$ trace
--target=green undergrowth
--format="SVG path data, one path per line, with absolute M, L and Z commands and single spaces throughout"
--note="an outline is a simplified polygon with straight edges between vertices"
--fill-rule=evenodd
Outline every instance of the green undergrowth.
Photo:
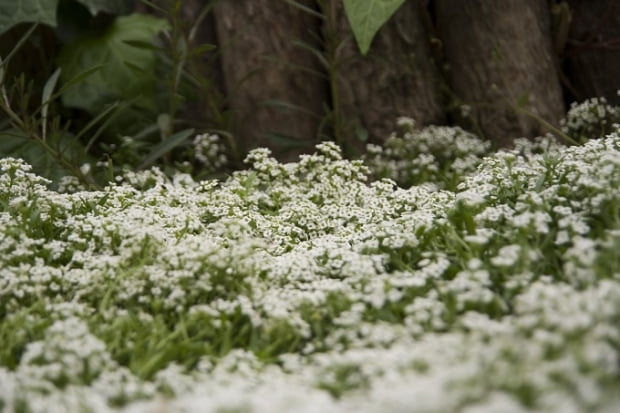
M 513 149 L 493 152 L 476 138 L 456 128 L 415 130 L 412 123 L 401 119 L 402 132 L 360 161 L 345 160 L 336 144 L 321 143 L 314 154 L 301 156 L 298 162 L 281 164 L 265 149 L 254 149 L 247 158 L 250 168 L 222 180 L 196 181 L 184 173 L 168 177 L 158 169 L 126 173 L 98 192 L 67 185 L 55 191 L 21 159 L 0 159 L 0 411 L 255 412 L 298 411 L 351 412 L 517 412 L 616 411 L 620 404 L 620 137 L 617 132 L 579 146 L 563 147 L 549 138 L 517 142 Z

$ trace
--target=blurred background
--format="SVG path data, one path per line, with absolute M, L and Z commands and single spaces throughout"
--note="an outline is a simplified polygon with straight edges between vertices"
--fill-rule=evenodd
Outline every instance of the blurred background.
M 0 156 L 22 157 L 32 164 L 37 172 L 53 180 L 72 174 L 87 186 L 100 186 L 124 168 L 141 169 L 157 165 L 165 171 L 183 171 L 200 178 L 220 176 L 242 167 L 246 151 L 259 146 L 269 147 L 276 158 L 286 162 L 312 150 L 317 142 L 335 140 L 352 159 L 363 155 L 368 144 L 382 145 L 394 130 L 397 117 L 411 117 L 419 128 L 429 125 L 457 125 L 500 147 L 509 146 L 514 139 L 558 132 L 571 103 L 601 96 L 596 110 L 620 104 L 620 4 L 612 0 L 474 0 L 406 0 L 379 31 L 366 55 L 360 54 L 340 0 L 21 0 L 0 0 Z

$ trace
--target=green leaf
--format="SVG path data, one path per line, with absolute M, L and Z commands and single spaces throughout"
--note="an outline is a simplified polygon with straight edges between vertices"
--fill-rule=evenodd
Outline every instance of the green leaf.
M 133 0 L 78 0 L 78 2 L 84 5 L 89 11 L 93 16 L 100 12 L 106 12 L 110 14 L 122 15 L 130 13 L 133 9 Z
M 45 84 L 42 93 L 42 108 L 43 106 L 42 112 L 47 113 L 47 107 L 52 99 L 51 98 L 61 72 L 61 68 L 57 68 L 56 70 L 50 77 Z
M 43 139 L 46 140 L 47 124 L 47 119 L 49 104 L 52 99 L 52 94 L 56 86 L 59 77 L 61 72 L 61 68 L 57 68 L 56 70 L 50 77 L 45 84 L 42 93 L 42 104 L 41 109 L 42 123 Z
M 101 69 L 80 81 L 62 95 L 63 102 L 66 106 L 80 108 L 94 114 L 102 110 L 106 104 L 113 101 L 135 99 L 138 106 L 148 109 L 155 109 L 155 77 L 136 76 L 135 68 L 140 68 L 143 72 L 154 73 L 156 56 L 152 50 L 140 49 L 126 43 L 129 41 L 148 42 L 158 33 L 168 28 L 167 21 L 146 15 L 134 14 L 129 16 L 118 17 L 104 33 L 82 37 L 75 42 L 64 47 L 59 57 L 59 65 L 62 69 L 61 82 L 66 82 L 88 69 L 100 65 Z M 130 61 L 133 69 L 125 63 Z
M 173 149 L 177 146 L 183 143 L 194 133 L 194 129 L 186 129 L 175 134 L 169 137 L 155 146 L 142 162 L 139 166 L 139 169 L 142 169 L 152 165 L 155 161 L 162 157 Z
M 15 25 L 23 22 L 40 23 L 56 26 L 56 12 L 58 4 L 58 0 L 0 0 L 0 34 L 6 31 Z
M 100 70 L 102 66 L 98 65 L 87 69 L 77 74 L 72 78 L 64 82 L 64 83 L 58 92 L 53 96 L 56 97 L 63 94 L 69 89 L 75 85 L 79 84 L 88 77 Z
M 192 56 L 200 55 L 213 50 L 216 49 L 216 46 L 212 44 L 203 44 L 193 48 L 190 52 L 190 56 L 194 57 Z
M 165 113 L 163 113 L 158 115 L 157 120 L 157 124 L 159 128 L 160 132 L 160 134 L 164 140 L 170 134 L 168 133 L 171 129 L 171 119 L 169 115 Z
M 348 19 L 360 50 L 363 55 L 367 54 L 374 36 L 385 23 L 404 2 L 406 0 L 343 0 L 346 15 Z
M 133 47 L 155 51 L 164 51 L 166 50 L 162 47 L 157 45 L 149 41 L 135 40 L 125 40 L 124 43 Z
M 56 158 L 46 150 L 40 142 L 25 135 L 21 131 L 11 130 L 0 131 L 0 157 L 11 156 L 23 159 L 31 165 L 35 173 L 57 182 L 61 177 L 71 173 L 64 169 Z M 84 149 L 81 143 L 74 138 L 71 134 L 54 134 L 48 138 L 47 144 L 55 150 L 62 152 L 66 158 L 77 164 L 85 160 L 84 155 Z

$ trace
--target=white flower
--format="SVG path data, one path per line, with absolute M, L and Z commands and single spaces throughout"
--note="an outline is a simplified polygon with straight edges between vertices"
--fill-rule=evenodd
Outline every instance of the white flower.
M 508 245 L 503 247 L 499 250 L 497 255 L 490 260 L 492 264 L 498 267 L 511 267 L 515 265 L 518 261 L 520 256 L 521 251 L 521 247 L 518 245 Z

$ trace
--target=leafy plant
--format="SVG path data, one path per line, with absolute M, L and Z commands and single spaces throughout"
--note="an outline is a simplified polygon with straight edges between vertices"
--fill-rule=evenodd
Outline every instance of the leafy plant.
M 20 23 L 36 23 L 45 24 L 56 27 L 57 23 L 57 11 L 59 2 L 65 0 L 0 0 L 0 34 Z M 105 12 L 115 14 L 122 14 L 130 12 L 133 6 L 133 0 L 75 0 L 85 6 L 94 15 L 100 12 Z
M 36 24 L 24 34 L 13 50 L 0 65 L 0 110 L 5 114 L 6 118 L 0 131 L 0 154 L 8 154 L 21 157 L 33 163 L 36 171 L 57 180 L 68 173 L 77 177 L 85 184 L 92 183 L 92 179 L 80 167 L 86 156 L 83 145 L 67 130 L 61 127 L 59 117 L 55 116 L 50 108 L 51 102 L 57 98 L 61 91 L 55 92 L 61 69 L 56 70 L 45 83 L 42 90 L 40 103 L 35 110 L 31 110 L 30 106 L 33 96 L 33 86 L 32 81 L 27 81 L 24 75 L 19 76 L 9 85 L 6 79 L 6 70 L 11 59 L 36 28 Z M 71 86 L 72 82 L 68 82 L 64 90 Z M 81 76 L 88 76 L 87 72 Z
M 148 14 L 122 15 L 133 11 L 133 0 L 69 0 L 4 2 L 0 1 L 0 10 L 6 10 L 0 25 L 0 33 L 18 25 L 12 33 L 19 32 L 30 22 L 34 22 L 0 64 L 0 83 L 4 91 L 1 108 L 7 118 L 0 121 L 0 156 L 16 156 L 24 158 L 35 167 L 36 172 L 57 181 L 65 174 L 77 176 L 83 184 L 92 184 L 95 177 L 77 173 L 84 162 L 107 167 L 96 180 L 102 183 L 125 168 L 145 168 L 158 161 L 167 167 L 188 171 L 205 166 L 195 156 L 198 149 L 203 154 L 205 141 L 218 146 L 208 152 L 220 159 L 216 164 L 221 166 L 220 142 L 216 140 L 202 140 L 197 150 L 191 140 L 196 126 L 180 118 L 188 92 L 212 96 L 210 80 L 191 72 L 191 61 L 212 50 L 214 45 L 192 45 L 196 27 L 213 6 L 209 1 L 191 27 L 184 27 L 179 15 L 181 0 L 171 1 L 169 9 L 156 8 L 163 18 Z M 20 61 L 8 68 L 25 44 L 27 55 L 39 40 L 42 25 L 54 27 L 52 33 L 59 52 L 41 63 L 41 74 L 21 73 Z M 221 102 L 209 102 L 209 109 L 217 111 Z M 23 13 L 32 9 L 41 13 Z
M 106 105 L 117 100 L 133 100 L 136 105 L 153 110 L 155 109 L 155 86 L 156 82 L 155 67 L 156 55 L 153 50 L 132 46 L 136 43 L 143 44 L 151 41 L 155 35 L 169 28 L 166 21 L 147 15 L 134 14 L 129 16 L 118 17 L 104 32 L 80 37 L 76 42 L 66 45 L 58 58 L 58 62 L 61 69 L 61 82 L 65 83 L 84 71 L 94 67 L 99 67 L 95 74 L 84 79 L 73 88 L 62 94 L 62 101 L 66 106 L 83 109 L 94 115 L 100 113 Z

